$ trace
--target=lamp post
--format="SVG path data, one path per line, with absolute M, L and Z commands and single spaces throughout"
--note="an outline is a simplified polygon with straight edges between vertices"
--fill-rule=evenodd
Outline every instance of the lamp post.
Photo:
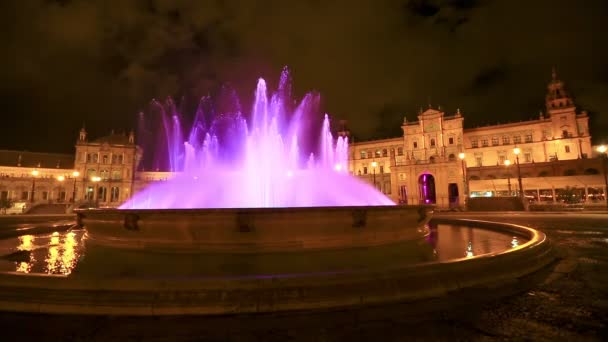
M 509 167 L 511 163 L 509 159 L 505 159 L 507 160 L 504 160 L 504 165 L 506 166 L 507 172 L 508 188 L 508 192 L 509 196 L 511 196 L 512 190 L 511 188 L 510 175 L 508 168 Z
M 469 193 L 468 190 L 468 183 L 466 175 L 465 158 L 465 153 L 461 152 L 458 156 L 461 161 L 461 165 L 463 180 L 464 199 L 466 203 Z
M 34 202 L 35 190 L 35 180 L 38 175 L 39 175 L 39 171 L 35 169 L 31 171 L 32 178 L 32 182 L 31 195 L 30 202 L 32 203 Z
M 373 180 L 373 184 L 375 188 L 377 188 L 376 183 L 376 181 L 375 170 L 378 165 L 379 164 L 375 161 L 374 160 L 371 164 L 372 168 Z
M 57 179 L 60 183 L 61 185 L 65 180 L 65 176 L 61 175 L 57 177 Z M 59 194 L 58 195 L 57 202 L 59 202 L 60 201 Z M 60 188 L 60 192 L 58 193 L 61 193 L 62 186 Z
M 80 174 L 78 171 L 74 171 L 72 174 L 72 175 L 74 178 L 73 185 L 72 202 L 75 203 L 76 197 L 76 186 L 77 178 Z
M 608 207 L 608 173 L 607 169 L 608 159 L 608 147 L 605 145 L 601 145 L 597 147 L 597 151 L 601 153 L 603 155 L 599 158 L 602 158 L 602 163 L 604 179 L 605 186 L 604 193 L 604 200 L 605 198 L 607 209 Z
M 522 205 L 524 202 L 524 192 L 522 184 L 521 171 L 520 172 L 519 154 L 521 153 L 521 149 L 517 147 L 515 147 L 513 151 L 516 157 L 517 172 L 518 178 L 519 192 L 519 196 L 522 201 Z
M 96 208 L 97 207 L 99 206 L 99 200 L 98 187 L 98 183 L 101 179 L 101 177 L 97 176 L 93 176 L 92 178 L 91 176 L 91 181 L 94 182 L 95 186 L 95 190 L 94 195 Z

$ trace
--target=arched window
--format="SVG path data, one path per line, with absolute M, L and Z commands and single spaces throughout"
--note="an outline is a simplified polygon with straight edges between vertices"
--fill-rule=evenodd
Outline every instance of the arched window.
M 576 170 L 572 169 L 568 169 L 564 171 L 563 175 L 566 176 L 571 176 L 576 175 Z
M 434 138 L 431 138 L 430 141 L 430 145 L 431 147 L 435 147 L 436 143 Z
M 429 158 L 429 162 L 431 163 L 435 163 L 436 160 L 434 156 L 432 156 Z
M 450 162 L 451 161 L 454 161 L 456 159 L 454 154 L 449 154 L 448 158 Z

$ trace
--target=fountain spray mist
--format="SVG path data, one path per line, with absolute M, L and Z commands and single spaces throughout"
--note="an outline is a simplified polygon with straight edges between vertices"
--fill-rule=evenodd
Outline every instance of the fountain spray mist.
M 330 130 L 330 121 L 328 115 L 324 115 L 318 142 L 306 141 L 307 124 L 315 113 L 312 109 L 317 97 L 309 93 L 294 107 L 290 92 L 291 86 L 288 70 L 284 69 L 276 92 L 269 95 L 265 80 L 260 78 L 257 84 L 254 103 L 248 124 L 241 111 L 238 99 L 232 94 L 230 109 L 219 113 L 207 104 L 209 99 L 203 97 L 196 112 L 189 134 L 183 134 L 182 117 L 174 102 L 170 98 L 164 105 L 157 101 L 152 102 L 153 107 L 161 114 L 160 127 L 156 128 L 160 135 L 156 153 L 166 154 L 170 170 L 174 173 L 174 178 L 152 184 L 122 205 L 121 209 L 216 208 L 292 207 L 394 205 L 391 200 L 372 186 L 350 175 L 348 171 L 348 138 L 341 136 L 334 139 Z M 207 124 L 206 116 L 212 116 L 211 123 Z M 317 151 L 309 151 L 314 145 Z M 140 120 L 146 120 L 142 113 Z M 142 146 L 148 150 L 152 146 Z

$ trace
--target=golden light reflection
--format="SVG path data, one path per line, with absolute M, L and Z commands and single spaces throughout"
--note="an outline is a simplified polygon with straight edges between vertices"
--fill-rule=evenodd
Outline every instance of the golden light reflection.
M 513 236 L 511 243 L 511 247 L 514 248 L 518 246 L 519 244 L 519 242 L 516 236 Z
M 473 257 L 474 256 L 472 243 L 473 242 L 469 241 L 466 252 L 466 257 L 469 258 Z
M 75 232 L 67 232 L 63 237 L 63 241 L 60 242 L 60 237 L 59 233 L 53 233 L 51 239 L 47 257 L 46 258 L 46 273 L 51 274 L 69 275 L 75 267 L 78 256 L 77 250 L 78 242 L 75 238 Z
M 33 243 L 35 238 L 33 235 L 23 235 L 18 237 L 19 244 L 16 248 L 20 251 L 31 251 L 33 247 Z M 16 262 L 16 272 L 26 273 L 30 273 L 35 259 L 33 253 L 30 253 L 28 261 Z

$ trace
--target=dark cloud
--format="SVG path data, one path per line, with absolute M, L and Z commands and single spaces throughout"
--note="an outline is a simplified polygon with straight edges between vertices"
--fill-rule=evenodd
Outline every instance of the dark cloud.
M 605 63 L 608 51 L 602 32 L 608 12 L 608 4 L 602 0 L 589 0 L 583 5 L 568 0 L 508 1 L 433 0 L 341 1 L 196 1 L 144 0 L 122 1 L 59 1 L 28 0 L 1 2 L 0 8 L 6 28 L 0 32 L 4 50 L 0 57 L 0 104 L 5 111 L 3 127 L 11 127 L 0 138 L 0 147 L 39 150 L 70 150 L 82 121 L 95 134 L 104 134 L 110 130 L 134 127 L 135 114 L 146 107 L 150 100 L 170 95 L 196 102 L 199 96 L 214 93 L 227 81 L 242 95 L 244 107 L 248 108 L 256 78 L 262 76 L 275 86 L 282 66 L 289 65 L 294 79 L 294 94 L 299 97 L 313 88 L 321 93 L 323 108 L 336 118 L 348 120 L 350 128 L 362 139 L 397 134 L 404 115 L 413 121 L 420 106 L 427 106 L 428 99 L 450 112 L 461 109 L 468 127 L 484 123 L 490 118 L 497 121 L 521 120 L 537 116 L 544 105 L 544 96 L 552 65 L 557 66 L 559 75 L 576 96 L 577 104 L 592 112 L 593 134 L 598 138 L 608 132 L 608 73 Z

